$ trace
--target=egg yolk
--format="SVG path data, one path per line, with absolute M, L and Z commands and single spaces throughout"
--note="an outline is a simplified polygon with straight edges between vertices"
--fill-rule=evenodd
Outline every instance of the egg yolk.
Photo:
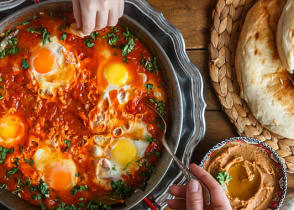
M 16 140 L 20 139 L 24 134 L 24 125 L 21 120 L 16 116 L 6 116 L 0 119 L 0 140 L 1 138 L 7 141 Z
M 49 50 L 45 48 L 40 48 L 40 49 L 36 51 L 33 61 L 33 64 L 34 68 L 38 73 L 42 73 L 42 74 L 50 72 L 53 68 L 55 62 L 55 58 L 53 53 Z
M 127 82 L 128 76 L 128 72 L 127 68 L 124 65 L 117 63 L 106 66 L 104 73 L 104 75 L 109 84 L 110 83 L 119 87 L 123 85 Z
M 135 159 L 137 155 L 137 150 L 134 144 L 131 142 L 127 140 L 119 140 L 118 142 L 112 150 L 112 155 L 113 159 L 123 167 L 124 167 Z
M 72 185 L 72 174 L 70 169 L 66 166 L 60 163 L 55 163 L 57 164 L 51 164 L 47 169 L 45 173 L 45 179 L 47 183 L 48 183 L 50 187 L 58 191 L 70 189 Z

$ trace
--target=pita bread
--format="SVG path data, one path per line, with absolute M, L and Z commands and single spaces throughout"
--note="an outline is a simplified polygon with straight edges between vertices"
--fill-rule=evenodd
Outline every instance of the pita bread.
M 282 64 L 286 67 L 288 71 L 292 74 L 294 70 L 294 1 L 292 0 L 288 0 L 283 10 L 278 23 L 277 34 L 277 46 L 280 58 L 281 58 Z
M 294 87 L 291 81 L 292 76 L 282 64 L 276 45 L 276 37 L 277 25 L 284 6 L 287 0 L 259 0 L 249 11 L 245 20 L 238 42 L 235 60 L 235 65 L 238 81 L 240 86 L 241 96 L 247 103 L 256 119 L 265 127 L 273 132 L 285 137 L 294 139 Z

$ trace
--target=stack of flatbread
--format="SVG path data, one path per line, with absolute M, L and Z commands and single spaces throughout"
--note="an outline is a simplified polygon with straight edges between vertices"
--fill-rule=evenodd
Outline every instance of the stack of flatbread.
M 294 139 L 294 45 L 294 0 L 259 0 L 249 11 L 245 20 L 239 39 L 236 53 L 235 64 L 238 82 L 241 90 L 241 96 L 247 103 L 252 113 L 261 124 L 273 132 L 285 137 Z

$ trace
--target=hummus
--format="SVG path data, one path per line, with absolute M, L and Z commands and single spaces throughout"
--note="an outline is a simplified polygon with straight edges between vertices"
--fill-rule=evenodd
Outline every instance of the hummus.
M 244 143 L 232 142 L 215 151 L 209 160 L 204 166 L 207 171 L 216 177 L 219 172 L 227 172 L 232 178 L 225 187 L 226 193 L 233 209 L 266 209 L 272 201 L 277 181 L 274 164 L 264 151 L 257 147 L 257 146 Z

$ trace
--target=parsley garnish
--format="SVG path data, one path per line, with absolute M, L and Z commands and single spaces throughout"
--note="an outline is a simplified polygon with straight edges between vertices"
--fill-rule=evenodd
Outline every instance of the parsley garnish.
M 87 37 L 84 41 L 84 43 L 88 48 L 92 48 L 95 44 L 96 43 L 93 43 L 92 39 L 88 38 Z
M 122 50 L 122 54 L 123 56 L 127 56 L 130 52 L 134 50 L 134 41 L 132 37 L 130 39 L 129 37 L 128 43 L 124 46 Z
M 158 66 L 156 57 L 155 56 L 152 60 L 151 58 L 146 59 L 145 56 L 142 55 L 141 61 L 141 65 L 144 66 L 147 71 L 153 72 L 157 72 L 158 70 Z
M 113 181 L 112 180 L 111 185 L 113 192 L 114 190 L 114 193 L 118 195 L 122 198 L 128 197 L 130 195 L 131 191 L 131 187 L 127 185 L 124 181 L 120 180 L 115 182 Z
M 27 59 L 25 57 L 23 60 L 22 58 L 21 65 L 22 69 L 25 70 L 29 68 L 30 67 Z
M 95 31 L 91 33 L 90 36 L 94 41 L 99 37 L 99 32 L 95 32 Z
M 48 40 L 48 42 L 51 42 L 50 38 L 50 34 L 46 28 L 42 28 L 42 42 L 44 46 Z
M 42 42 L 44 46 L 48 40 L 49 43 L 50 42 L 51 42 L 50 38 L 50 34 L 48 30 L 47 29 L 42 27 L 37 27 L 35 30 L 35 28 L 31 26 L 32 27 L 27 28 L 27 32 L 29 32 L 33 34 L 36 34 L 41 35 L 42 33 Z
M 3 183 L 1 184 L 0 185 L 0 190 L 2 190 L 7 189 L 7 185 Z
M 97 209 L 106 210 L 110 210 L 111 208 L 111 207 L 105 204 L 95 202 L 91 201 L 89 201 L 87 205 L 87 209 L 90 210 L 99 210 Z
M 16 46 L 18 42 L 18 39 L 15 37 L 12 38 L 8 40 L 8 44 L 10 47 L 1 51 L 0 54 L 0 58 L 2 59 L 7 55 L 14 55 L 18 53 L 19 51 L 18 47 Z
M 74 195 L 79 192 L 84 191 L 88 191 L 89 189 L 90 188 L 86 185 L 82 185 L 84 186 L 76 186 L 71 190 L 71 194 Z
M 118 28 L 117 27 L 113 27 L 112 29 L 115 33 L 119 32 Z
M 35 30 L 33 26 L 32 26 L 27 28 L 27 32 L 29 32 L 33 34 L 39 34 L 40 36 L 41 32 L 36 29 Z
M 157 140 L 155 139 L 153 139 L 149 134 L 146 139 L 147 142 L 151 143 Z
M 9 179 L 10 175 L 16 174 L 18 172 L 18 168 L 17 167 L 13 167 L 13 168 L 10 169 L 12 170 L 6 170 L 6 179 Z
M 66 149 L 68 149 L 70 147 L 71 143 L 72 142 L 68 140 L 64 140 L 64 141 L 66 145 Z
M 60 38 L 58 39 L 62 40 L 62 41 L 67 39 L 67 33 L 63 32 L 60 36 Z
M 232 178 L 229 174 L 228 172 L 219 172 L 217 176 L 216 177 L 217 181 L 220 183 L 223 188 L 226 188 L 226 183 L 227 185 Z
M 118 39 L 119 41 L 119 36 L 115 33 L 111 32 L 103 36 L 103 39 L 109 38 L 107 42 L 108 44 L 112 46 L 116 46 Z
M 37 188 L 41 195 L 45 198 L 49 198 L 50 194 L 49 188 L 47 184 L 41 179 L 39 185 L 38 184 Z
M 24 26 L 27 25 L 31 23 L 31 20 L 29 20 L 22 22 L 23 27 Z
M 59 28 L 60 31 L 64 31 L 65 30 L 67 26 L 64 24 L 62 24 Z
M 154 104 L 156 109 L 163 118 L 166 118 L 167 114 L 165 110 L 165 103 L 162 101 L 161 101 L 154 99 L 149 99 L 150 102 Z
M 7 153 L 13 153 L 14 151 L 13 147 L 12 149 L 8 149 L 0 146 L 0 164 L 4 163 L 5 160 L 7 156 Z
M 146 85 L 145 83 L 145 87 L 148 89 L 146 90 L 152 90 L 153 88 L 153 84 L 147 83 Z
M 28 159 L 30 160 L 24 159 L 25 163 L 27 163 L 31 165 L 32 166 L 34 162 L 32 158 Z

